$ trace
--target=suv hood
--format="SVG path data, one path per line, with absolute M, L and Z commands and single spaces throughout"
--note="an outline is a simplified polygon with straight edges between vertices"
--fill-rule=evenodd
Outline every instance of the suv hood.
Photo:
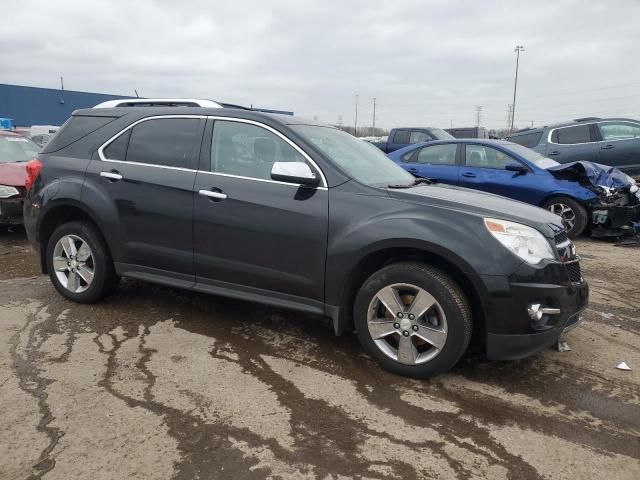
M 466 212 L 472 215 L 508 220 L 534 227 L 551 237 L 558 231 L 563 228 L 561 219 L 547 210 L 528 204 L 497 195 L 459 187 L 441 184 L 435 184 L 402 189 L 388 189 L 389 195 L 394 198 L 405 201 L 416 202 L 426 205 Z
M 27 176 L 27 172 L 26 168 L 27 162 L 18 162 L 14 163 L 0 163 L 0 185 L 19 187 L 24 187 Z

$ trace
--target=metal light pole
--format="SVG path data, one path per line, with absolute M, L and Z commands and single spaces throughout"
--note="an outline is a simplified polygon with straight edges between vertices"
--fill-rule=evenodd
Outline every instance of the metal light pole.
M 517 45 L 513 51 L 517 53 L 516 64 L 515 79 L 514 88 L 513 101 L 511 115 L 511 120 L 510 133 L 512 133 L 514 128 L 515 105 L 516 103 L 517 82 L 518 76 L 519 58 L 520 52 L 524 52 L 524 47 L 521 45 Z
M 372 125 L 373 125 L 372 129 L 373 131 L 372 136 L 375 136 L 375 129 L 376 111 L 376 97 L 374 97 L 373 100 L 373 118 Z
M 357 136 L 357 131 L 358 111 L 358 103 L 359 95 L 356 94 L 355 97 L 355 112 L 354 131 L 354 136 L 358 137 Z

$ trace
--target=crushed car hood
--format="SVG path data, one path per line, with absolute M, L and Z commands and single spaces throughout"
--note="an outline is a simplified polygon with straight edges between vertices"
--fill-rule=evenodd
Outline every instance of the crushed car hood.
M 19 162 L 17 163 L 0 163 L 0 185 L 15 186 L 24 186 L 27 177 L 26 162 Z
M 620 170 L 614 167 L 586 161 L 577 161 L 548 168 L 549 173 L 560 179 L 581 181 L 582 184 L 586 182 L 595 187 L 603 187 L 609 189 L 619 189 L 631 186 L 633 183 L 629 176 Z

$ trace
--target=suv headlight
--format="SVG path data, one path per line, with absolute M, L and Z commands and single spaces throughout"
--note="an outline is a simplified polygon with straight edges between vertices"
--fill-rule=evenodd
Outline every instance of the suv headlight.
M 8 198 L 13 196 L 19 194 L 19 191 L 14 187 L 10 186 L 0 185 L 0 198 Z
M 534 265 L 539 263 L 544 259 L 555 259 L 553 251 L 549 242 L 538 230 L 522 224 L 508 221 L 489 218 L 484 218 L 484 223 L 490 234 L 509 250 L 527 263 Z

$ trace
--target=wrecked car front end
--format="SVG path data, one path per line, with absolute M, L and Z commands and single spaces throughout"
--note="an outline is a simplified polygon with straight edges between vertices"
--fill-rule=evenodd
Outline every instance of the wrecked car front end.
M 585 204 L 593 237 L 615 237 L 632 235 L 640 231 L 640 188 L 632 178 L 616 168 L 591 162 L 580 161 L 554 166 L 546 169 L 558 179 L 577 181 L 580 185 L 596 194 L 594 198 Z

